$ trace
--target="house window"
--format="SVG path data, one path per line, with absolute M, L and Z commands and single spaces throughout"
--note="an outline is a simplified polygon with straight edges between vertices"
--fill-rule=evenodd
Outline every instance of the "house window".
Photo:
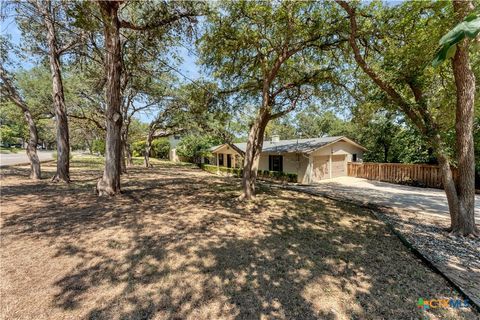
M 283 170 L 283 156 L 279 155 L 269 155 L 269 171 L 277 171 L 282 172 Z
M 352 154 L 352 162 L 357 162 L 357 154 Z
M 224 155 L 222 154 L 218 154 L 218 158 L 219 162 L 218 164 L 219 166 L 223 166 L 224 164 Z

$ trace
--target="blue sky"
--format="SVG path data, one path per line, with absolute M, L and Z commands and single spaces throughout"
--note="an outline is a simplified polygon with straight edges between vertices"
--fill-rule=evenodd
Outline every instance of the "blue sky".
M 192 79 L 198 79 L 200 76 L 200 69 L 196 62 L 197 57 L 190 52 L 196 50 L 187 44 L 183 44 L 185 45 L 178 48 L 178 52 L 183 62 L 178 66 L 180 71 L 186 76 Z M 0 28 L 2 36 L 9 36 L 13 44 L 17 45 L 21 44 L 22 39 L 21 34 L 15 21 L 11 16 L 4 21 L 1 22 L 1 28 Z M 11 57 L 14 62 L 19 64 L 23 69 L 28 69 L 34 66 L 33 61 L 31 60 L 20 59 L 13 55 Z
M 195 49 L 192 45 L 184 44 L 178 47 L 178 53 L 182 61 L 177 67 L 181 74 L 176 74 L 182 82 L 189 82 L 189 79 L 195 80 L 201 77 L 200 68 L 196 62 L 197 58 L 194 53 Z M 21 33 L 13 17 L 10 17 L 1 22 L 0 32 L 2 36 L 9 36 L 13 45 L 21 45 L 22 40 Z M 21 58 L 10 52 L 10 59 L 16 68 L 29 69 L 35 66 L 34 58 Z M 148 112 L 137 115 L 142 122 L 148 122 L 155 116 L 152 114 Z M 185 78 L 181 75 L 183 75 L 189 78 Z

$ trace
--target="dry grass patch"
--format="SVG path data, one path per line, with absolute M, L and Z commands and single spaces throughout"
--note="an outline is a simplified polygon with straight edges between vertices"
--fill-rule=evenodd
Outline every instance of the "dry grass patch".
M 439 309 L 425 313 L 416 308 L 418 298 L 458 297 L 439 275 L 433 273 L 403 247 L 399 240 L 388 232 L 385 226 L 366 211 L 357 207 L 299 193 L 261 188 L 258 199 L 246 205 L 236 201 L 240 188 L 238 180 L 218 177 L 188 166 L 177 166 L 164 162 L 155 162 L 153 170 L 134 166 L 123 179 L 124 194 L 115 198 L 98 198 L 92 193 L 96 178 L 102 174 L 100 160 L 74 157 L 72 168 L 73 183 L 69 185 L 53 184 L 46 180 L 35 183 L 27 180 L 27 168 L 5 169 L 2 178 L 2 231 L 0 288 L 2 299 L 1 316 L 6 319 L 404 319 L 424 317 L 432 319 L 474 319 L 479 316 L 471 310 Z M 43 167 L 49 176 L 55 170 L 52 163 Z

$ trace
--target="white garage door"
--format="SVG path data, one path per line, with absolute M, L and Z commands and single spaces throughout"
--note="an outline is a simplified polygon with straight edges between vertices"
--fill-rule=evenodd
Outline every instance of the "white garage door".
M 332 178 L 337 177 L 344 176 L 348 175 L 346 174 L 345 155 L 334 155 L 336 156 L 332 156 Z

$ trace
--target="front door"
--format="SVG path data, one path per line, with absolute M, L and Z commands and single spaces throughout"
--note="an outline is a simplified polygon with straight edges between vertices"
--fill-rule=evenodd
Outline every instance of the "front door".
M 232 167 L 232 156 L 231 154 L 227 154 L 227 167 L 230 168 Z

